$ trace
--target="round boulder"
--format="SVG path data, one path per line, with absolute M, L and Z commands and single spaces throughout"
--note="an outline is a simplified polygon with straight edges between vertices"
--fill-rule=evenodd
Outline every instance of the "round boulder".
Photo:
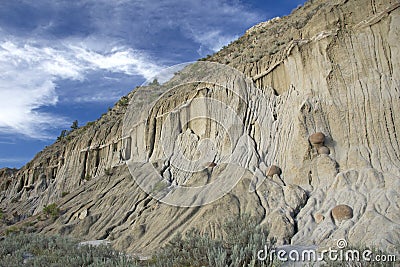
M 275 175 L 275 174 L 280 175 L 281 175 L 282 172 L 280 168 L 275 165 L 271 165 L 267 170 L 266 173 L 268 177 L 271 177 Z
M 319 132 L 312 134 L 309 138 L 309 140 L 312 145 L 322 145 L 324 143 L 325 139 L 325 135 L 321 132 Z
M 81 221 L 82 220 L 86 218 L 88 214 L 88 210 L 87 209 L 83 209 L 80 213 L 79 211 L 78 217 Z
M 350 206 L 346 205 L 338 205 L 332 209 L 331 212 L 332 216 L 335 220 L 340 222 L 341 221 L 351 219 L 353 216 L 353 210 Z
M 318 153 L 318 154 L 322 154 L 329 155 L 330 154 L 330 150 L 329 148 L 325 146 L 322 146 L 317 149 Z

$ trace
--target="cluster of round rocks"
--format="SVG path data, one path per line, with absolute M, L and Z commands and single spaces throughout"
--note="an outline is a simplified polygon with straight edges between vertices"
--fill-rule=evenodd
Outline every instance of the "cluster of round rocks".
M 330 153 L 330 149 L 326 146 L 324 144 L 326 138 L 324 134 L 322 132 L 318 132 L 311 135 L 310 134 L 309 140 L 313 147 L 317 149 L 318 154 L 322 154 L 329 155 Z M 267 170 L 266 172 L 266 176 L 268 177 L 272 177 L 276 174 L 277 176 L 281 175 L 282 171 L 279 167 L 275 165 L 271 165 Z
M 353 211 L 351 207 L 347 205 L 341 204 L 343 205 L 338 205 L 334 207 L 331 211 L 331 214 L 334 220 L 339 222 L 350 219 L 353 217 Z M 324 154 L 329 155 L 330 153 L 330 149 L 324 145 L 326 137 L 325 136 L 322 132 L 318 132 L 311 135 L 310 134 L 309 140 L 312 146 L 317 150 L 318 154 Z M 323 214 L 318 213 L 314 215 L 314 217 L 317 223 L 321 222 L 324 218 Z
M 312 134 L 309 138 L 309 140 L 313 147 L 317 149 L 318 154 L 324 154 L 328 155 L 330 154 L 330 150 L 328 147 L 324 146 L 325 139 L 325 135 L 321 132 L 319 132 Z
M 329 155 L 330 153 L 330 149 L 324 145 L 326 137 L 322 132 L 317 132 L 309 136 L 309 140 L 312 146 L 317 150 L 318 154 L 322 154 Z M 353 218 L 353 211 L 351 207 L 347 205 L 338 205 L 334 207 L 331 211 L 331 215 L 335 221 L 339 222 Z M 272 177 L 275 175 L 281 175 L 282 171 L 279 167 L 275 165 L 271 165 L 266 172 L 266 177 Z M 324 220 L 324 216 L 319 213 L 314 215 L 315 222 L 319 223 Z
M 353 216 L 353 210 L 350 206 L 343 204 L 342 204 L 335 206 L 330 212 L 332 217 L 335 221 L 339 223 L 343 221 L 351 219 Z M 315 222 L 319 224 L 320 223 L 325 219 L 325 216 L 320 213 L 316 213 L 315 215 L 314 213 L 314 218 Z

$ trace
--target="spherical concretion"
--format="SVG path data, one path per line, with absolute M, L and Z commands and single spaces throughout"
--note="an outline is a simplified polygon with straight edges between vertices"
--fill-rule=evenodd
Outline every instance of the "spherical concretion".
M 267 170 L 267 172 L 266 172 L 268 177 L 271 177 L 276 174 L 279 175 L 282 173 L 281 169 L 275 165 L 271 165 Z
M 341 221 L 351 219 L 353 216 L 353 210 L 350 206 L 346 205 L 338 205 L 332 209 L 331 213 L 333 218 L 337 221 Z
M 86 209 L 82 210 L 78 215 L 78 217 L 81 221 L 82 220 L 86 218 L 88 214 L 88 210 Z
M 309 139 L 310 143 L 314 145 L 323 144 L 325 140 L 325 136 L 322 132 L 318 132 L 313 134 L 309 137 Z
M 324 146 L 320 146 L 319 148 L 318 146 L 317 152 L 318 150 L 318 154 L 322 154 L 329 155 L 330 153 L 330 149 L 328 147 Z

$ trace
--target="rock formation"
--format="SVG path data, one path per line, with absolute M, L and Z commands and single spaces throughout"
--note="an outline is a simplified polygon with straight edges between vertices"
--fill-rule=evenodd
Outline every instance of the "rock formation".
M 331 212 L 332 214 L 333 219 L 339 222 L 350 219 L 353 217 L 353 212 L 352 208 L 347 205 L 341 204 L 343 205 L 339 205 L 333 208 Z
M 325 135 L 323 133 L 319 132 L 312 134 L 309 139 L 310 143 L 314 146 L 322 146 L 324 143 L 325 139 Z
M 273 165 L 269 167 L 266 173 L 266 176 L 268 176 L 281 175 L 282 172 L 280 168 L 275 165 Z
M 18 213 L 8 221 L 19 226 L 30 220 L 34 222 L 36 231 L 71 235 L 84 239 L 107 239 L 117 248 L 130 252 L 147 254 L 169 240 L 174 234 L 195 227 L 215 237 L 221 236 L 220 225 L 225 217 L 237 213 L 251 213 L 263 224 L 268 225 L 280 244 L 330 246 L 343 237 L 351 244 L 367 244 L 394 251 L 400 240 L 400 113 L 400 2 L 388 0 L 340 0 L 328 1 L 317 0 L 308 2 L 288 16 L 260 24 L 250 29 L 239 39 L 206 60 L 218 63 L 213 71 L 202 69 L 200 64 L 187 67 L 168 83 L 137 88 L 97 121 L 75 130 L 63 139 L 46 148 L 18 172 L 1 171 L 1 208 L 8 214 Z M 53 222 L 39 220 L 43 207 L 56 202 L 62 214 Z M 176 193 L 181 186 L 204 187 L 209 191 L 198 191 L 193 199 Z M 281 168 L 280 178 L 266 179 L 267 170 L 273 163 Z M 229 190 L 216 199 L 209 198 L 221 193 L 217 185 L 221 179 Z M 322 142 L 309 139 L 314 133 L 324 133 Z M 205 81 L 195 82 L 189 79 L 195 73 Z M 228 74 L 223 65 L 235 70 Z M 128 105 L 129 99 L 136 104 Z

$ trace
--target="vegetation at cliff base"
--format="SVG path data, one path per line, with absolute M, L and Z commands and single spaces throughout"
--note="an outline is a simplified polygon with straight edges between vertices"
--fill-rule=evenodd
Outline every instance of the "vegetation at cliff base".
M 259 225 L 256 219 L 248 215 L 242 215 L 226 219 L 222 226 L 225 234 L 224 238 L 219 238 L 213 239 L 206 233 L 201 233 L 197 230 L 193 229 L 189 230 L 185 235 L 177 235 L 162 249 L 158 255 L 155 255 L 154 262 L 155 266 L 211 266 L 220 267 L 230 266 L 234 267 L 238 266 L 277 266 L 274 262 L 270 261 L 268 254 L 265 261 L 258 260 L 257 253 L 260 249 L 267 247 L 271 248 L 274 242 L 268 239 L 269 231 Z
M 97 246 L 83 245 L 79 245 L 78 241 L 58 236 L 47 236 L 35 234 L 11 234 L 3 238 L 0 242 L 0 267 L 19 266 L 62 266 L 66 267 L 85 266 L 128 266 L 137 266 L 135 260 L 114 250 L 110 246 L 104 245 Z

